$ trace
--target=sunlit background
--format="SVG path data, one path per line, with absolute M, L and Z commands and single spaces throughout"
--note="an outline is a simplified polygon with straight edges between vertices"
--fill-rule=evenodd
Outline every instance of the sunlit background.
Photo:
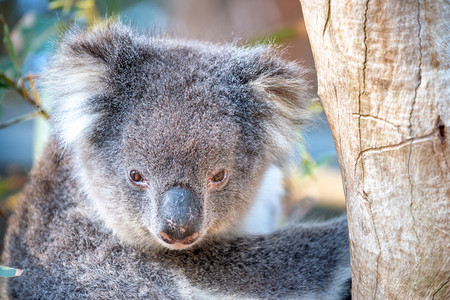
M 46 121 L 43 117 L 32 118 L 36 113 L 35 109 L 17 90 L 17 86 L 32 99 L 39 99 L 34 78 L 39 75 L 55 48 L 58 37 L 75 22 L 81 26 L 101 22 L 106 16 L 117 16 L 124 22 L 140 29 L 158 34 L 167 33 L 173 36 L 217 42 L 232 42 L 241 45 L 265 42 L 278 43 L 287 49 L 285 53 L 286 59 L 300 61 L 307 67 L 313 69 L 313 60 L 298 0 L 162 0 L 158 1 L 82 0 L 58 0 L 54 1 L 38 0 L 0 0 L 1 28 L 2 42 L 0 48 L 0 110 L 0 137 L 0 241 L 4 233 L 6 220 L 25 182 L 34 160 L 45 141 Z M 283 204 L 285 220 L 323 218 L 341 213 L 344 209 L 344 196 L 333 141 L 323 112 L 318 114 L 316 120 L 303 134 L 305 147 L 300 147 L 295 170 L 287 170 L 285 177 L 286 194 Z M 7 83 L 9 79 L 16 85 L 16 89 Z M 320 113 L 320 104 L 312 108 Z

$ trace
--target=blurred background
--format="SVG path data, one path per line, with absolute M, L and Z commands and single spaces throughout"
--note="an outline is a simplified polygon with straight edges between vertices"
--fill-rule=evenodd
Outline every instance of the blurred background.
M 0 0 L 0 22 L 2 42 L 0 46 L 0 242 L 4 233 L 7 218 L 27 178 L 27 174 L 45 142 L 47 126 L 44 113 L 39 113 L 35 107 L 40 103 L 35 81 L 54 50 L 59 36 L 74 23 L 85 26 L 100 22 L 107 16 L 114 16 L 126 23 L 145 31 L 214 42 L 232 42 L 241 45 L 260 43 L 274 43 L 286 48 L 285 55 L 287 59 L 301 62 L 309 68 L 314 69 L 313 59 L 300 7 L 299 0 L 149 0 L 145 1 L 129 0 Z M 304 145 L 299 145 L 295 168 L 285 170 L 284 180 L 286 192 L 282 205 L 284 220 L 327 218 L 344 212 L 344 195 L 333 140 L 319 103 L 310 108 L 318 113 L 315 121 L 302 133 Z

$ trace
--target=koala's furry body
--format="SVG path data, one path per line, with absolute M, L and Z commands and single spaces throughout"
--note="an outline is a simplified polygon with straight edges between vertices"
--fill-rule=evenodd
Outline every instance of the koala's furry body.
M 50 102 L 52 137 L 40 161 L 31 173 L 31 178 L 9 222 L 3 261 L 8 266 L 24 269 L 23 276 L 2 281 L 3 296 L 21 299 L 132 299 L 271 298 L 334 299 L 348 297 L 350 274 L 348 237 L 346 218 L 316 224 L 291 226 L 267 235 L 249 235 L 240 230 L 244 218 L 253 202 L 264 172 L 272 164 L 283 159 L 288 153 L 298 128 L 305 122 L 309 86 L 302 68 L 279 58 L 275 50 L 261 47 L 245 48 L 138 35 L 124 25 L 111 23 L 99 29 L 71 34 L 63 41 L 59 52 L 42 77 L 42 97 Z

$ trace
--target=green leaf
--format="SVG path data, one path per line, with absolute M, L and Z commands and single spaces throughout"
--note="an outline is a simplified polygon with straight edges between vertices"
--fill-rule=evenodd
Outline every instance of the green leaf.
M 5 55 L 1 57 L 0 58 L 0 72 L 12 78 L 15 77 L 10 75 L 15 75 L 15 72 L 14 67 L 11 61 L 8 56 L 9 55 Z
M 0 88 L 13 88 L 15 87 L 15 83 L 14 80 L 10 79 L 7 75 L 1 72 L 0 73 Z
M 4 88 L 5 88 L 9 87 L 7 83 L 4 81 L 2 77 L 0 77 L 0 90 Z M 1 100 L 0 98 L 0 102 L 1 104 Z M 1 93 L 0 95 L 1 97 Z
M 9 28 L 4 19 L 1 15 L 0 19 L 3 24 L 3 42 L 5 46 L 9 56 L 14 66 L 14 68 L 18 74 L 21 74 L 18 61 L 18 57 L 10 38 Z

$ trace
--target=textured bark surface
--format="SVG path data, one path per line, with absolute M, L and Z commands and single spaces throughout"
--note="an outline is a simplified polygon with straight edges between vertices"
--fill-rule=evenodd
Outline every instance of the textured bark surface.
M 340 164 L 346 197 L 349 223 L 354 299 L 450 299 L 450 147 L 449 142 L 450 136 L 450 4 L 443 0 L 396 1 L 374 0 L 301 0 L 303 12 L 314 56 L 318 76 L 319 94 L 331 127 Z

